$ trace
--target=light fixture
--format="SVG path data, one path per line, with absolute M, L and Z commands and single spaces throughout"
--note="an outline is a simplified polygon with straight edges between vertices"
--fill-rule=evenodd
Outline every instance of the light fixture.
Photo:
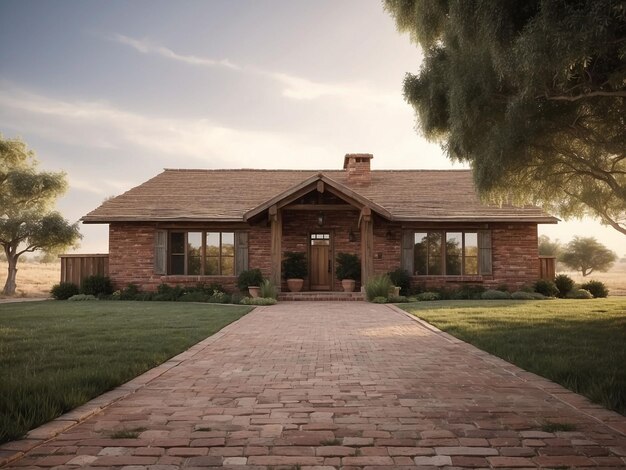
M 392 231 L 391 230 L 387 230 L 386 235 L 386 239 L 391 241 L 392 240 L 394 239 L 394 236 Z
M 325 216 L 324 218 L 324 213 L 320 211 L 318 215 L 317 221 L 319 226 L 322 226 L 324 224 Z
M 353 230 L 351 228 L 348 235 L 349 242 L 355 242 L 356 240 L 356 236 Z

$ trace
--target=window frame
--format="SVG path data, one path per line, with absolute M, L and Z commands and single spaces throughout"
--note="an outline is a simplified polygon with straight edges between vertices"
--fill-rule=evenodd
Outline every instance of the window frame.
M 235 277 L 237 270 L 237 231 L 206 229 L 201 230 L 193 229 L 188 229 L 182 230 L 176 229 L 172 229 L 168 231 L 167 241 L 168 239 L 167 254 L 167 276 L 199 276 L 222 277 Z M 207 248 L 207 233 L 217 233 L 219 237 L 218 274 L 206 274 Z M 200 259 L 200 274 L 188 274 L 189 264 L 189 252 L 188 247 L 190 233 L 200 233 L 201 242 Z M 180 253 L 172 254 L 172 246 L 171 239 L 173 234 L 183 234 L 184 238 L 184 273 L 172 273 L 172 256 L 180 256 Z M 232 256 L 224 256 L 223 239 L 223 234 L 228 234 L 232 235 Z M 232 258 L 232 274 L 223 274 L 223 258 Z
M 421 277 L 446 277 L 481 276 L 480 261 L 481 256 L 480 235 L 481 230 L 475 229 L 463 229 L 451 228 L 449 229 L 415 229 L 412 231 L 413 245 L 413 271 L 412 276 Z M 449 234 L 461 234 L 461 243 L 460 250 L 461 266 L 459 274 L 449 274 L 447 271 L 447 264 L 448 257 L 447 242 Z M 434 233 L 439 234 L 441 242 L 440 255 L 441 260 L 440 263 L 441 274 L 430 274 L 429 271 L 431 252 L 429 235 Z M 415 252 L 418 242 L 416 239 L 416 234 L 425 234 L 426 245 L 425 250 L 426 259 L 424 265 L 427 273 L 422 274 L 416 272 L 416 264 Z M 476 237 L 476 255 L 466 255 L 466 234 L 474 234 Z M 466 273 L 466 258 L 471 258 L 476 260 L 476 273 Z

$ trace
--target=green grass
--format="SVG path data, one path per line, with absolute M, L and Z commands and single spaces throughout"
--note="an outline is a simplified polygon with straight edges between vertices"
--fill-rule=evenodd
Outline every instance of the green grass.
M 29 430 L 58 416 L 154 367 L 181 352 L 249 312 L 250 307 L 207 304 L 203 305 L 163 302 L 78 302 L 47 301 L 4 304 L 0 306 L 0 443 L 21 437 Z
M 127 429 L 119 430 L 114 432 L 109 436 L 113 439 L 131 439 L 138 438 L 141 432 L 145 431 L 146 428 L 141 427 L 139 428 Z
M 554 381 L 610 409 L 626 415 L 626 312 L 626 299 L 620 298 L 586 300 L 518 301 L 456 301 L 426 302 L 398 305 L 403 309 L 427 321 L 442 330 L 525 369 Z

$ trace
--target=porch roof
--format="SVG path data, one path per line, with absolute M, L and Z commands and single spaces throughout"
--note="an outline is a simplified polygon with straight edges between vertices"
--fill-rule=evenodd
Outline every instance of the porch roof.
M 485 221 L 555 223 L 559 220 L 533 206 L 519 207 L 511 205 L 496 206 L 482 203 L 476 194 L 470 170 L 371 170 L 371 183 L 357 184 L 349 182 L 345 171 L 337 170 L 188 170 L 166 169 L 162 173 L 117 197 L 109 200 L 82 218 L 83 223 L 105 223 L 121 221 L 150 221 L 243 222 L 299 191 L 321 181 L 362 207 L 367 207 L 389 220 L 406 221 L 448 221 L 470 222 Z

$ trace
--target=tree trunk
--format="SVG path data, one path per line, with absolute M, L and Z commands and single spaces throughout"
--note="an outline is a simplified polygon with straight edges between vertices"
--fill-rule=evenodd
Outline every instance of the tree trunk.
M 6 282 L 3 290 L 1 294 L 10 296 L 14 295 L 16 290 L 16 278 L 17 270 L 16 266 L 18 257 L 16 256 L 7 256 L 8 266 L 8 270 Z

